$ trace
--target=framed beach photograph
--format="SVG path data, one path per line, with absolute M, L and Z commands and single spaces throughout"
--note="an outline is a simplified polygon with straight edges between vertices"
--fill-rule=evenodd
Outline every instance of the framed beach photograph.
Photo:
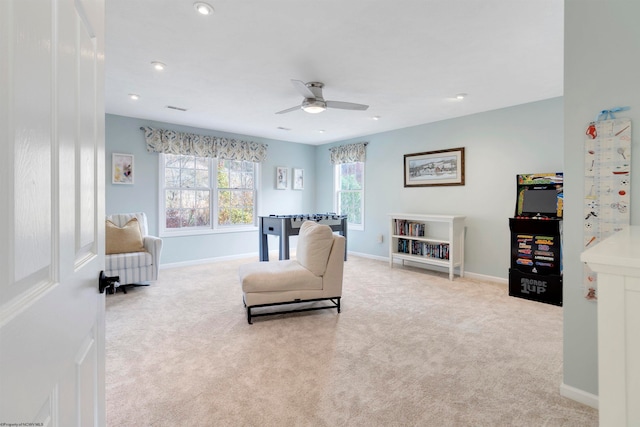
M 465 185 L 465 175 L 464 170 L 465 164 L 464 151 L 464 147 L 458 148 L 409 154 L 404 155 L 404 187 L 446 186 Z
M 112 184 L 134 184 L 134 156 L 130 154 L 114 153 L 112 155 Z
M 303 190 L 304 188 L 304 170 L 302 169 L 297 168 L 293 168 L 293 189 L 296 190 Z
M 283 190 L 288 188 L 288 169 L 285 167 L 277 167 L 276 170 L 276 189 L 281 189 Z

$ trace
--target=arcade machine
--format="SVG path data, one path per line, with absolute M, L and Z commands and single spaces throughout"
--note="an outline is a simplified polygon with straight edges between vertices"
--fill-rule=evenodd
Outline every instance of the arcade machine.
M 509 272 L 509 295 L 555 305 L 562 306 L 562 251 L 563 173 L 524 174 L 517 175 L 517 199 L 515 217 L 509 219 L 511 235 L 511 260 Z

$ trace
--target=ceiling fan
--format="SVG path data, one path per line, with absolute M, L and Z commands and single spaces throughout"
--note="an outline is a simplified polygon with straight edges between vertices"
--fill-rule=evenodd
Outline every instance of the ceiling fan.
M 311 82 L 305 83 L 299 80 L 291 79 L 293 86 L 305 97 L 301 105 L 293 107 L 278 112 L 275 114 L 281 114 L 291 112 L 300 109 L 313 114 L 320 113 L 329 108 L 352 110 L 364 110 L 368 109 L 368 105 L 347 102 L 337 101 L 325 101 L 322 94 L 323 83 L 319 82 Z

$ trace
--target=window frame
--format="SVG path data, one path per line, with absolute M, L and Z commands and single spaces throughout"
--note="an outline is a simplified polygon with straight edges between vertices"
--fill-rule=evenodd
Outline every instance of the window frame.
M 209 186 L 207 190 L 209 191 L 210 203 L 209 207 L 210 225 L 206 226 L 173 228 L 166 228 L 166 183 L 165 166 L 166 162 L 165 157 L 166 153 L 159 153 L 159 171 L 158 176 L 159 190 L 158 203 L 159 237 L 171 237 L 201 235 L 216 234 L 234 232 L 239 232 L 254 231 L 258 230 L 258 208 L 260 201 L 260 162 L 254 162 L 254 189 L 253 224 L 218 225 L 218 212 L 219 208 L 218 199 L 218 193 L 219 189 L 217 185 L 218 162 L 219 158 L 206 158 L 208 164 L 209 174 Z
M 345 163 L 333 165 L 334 169 L 333 177 L 334 209 L 335 212 L 341 215 L 339 207 L 340 194 L 350 192 L 357 193 L 358 191 L 361 195 L 360 199 L 361 201 L 360 207 L 362 220 L 360 224 L 352 223 L 347 220 L 347 226 L 349 230 L 364 231 L 365 227 L 365 193 L 366 171 L 366 162 L 347 162 Z M 362 163 L 362 186 L 360 190 L 342 190 L 339 188 L 342 176 L 341 171 L 341 166 L 350 163 Z

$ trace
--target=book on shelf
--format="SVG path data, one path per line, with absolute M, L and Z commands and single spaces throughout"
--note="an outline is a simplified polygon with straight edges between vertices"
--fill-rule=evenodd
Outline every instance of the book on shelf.
M 398 253 L 412 254 L 432 258 L 447 260 L 449 260 L 449 244 L 445 243 L 432 243 L 399 238 L 398 241 Z
M 426 225 L 423 223 L 400 219 L 394 219 L 395 225 L 395 235 L 403 235 L 417 237 L 421 237 L 425 236 Z

